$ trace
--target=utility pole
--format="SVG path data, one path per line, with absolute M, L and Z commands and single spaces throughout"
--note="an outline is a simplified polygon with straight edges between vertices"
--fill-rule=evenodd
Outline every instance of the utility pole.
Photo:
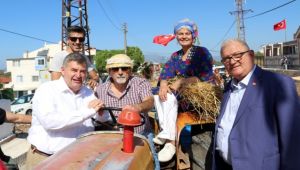
M 84 28 L 86 33 L 86 38 L 83 46 L 82 53 L 87 55 L 91 61 L 90 49 L 89 30 L 88 22 L 87 7 L 87 0 L 62 0 L 62 33 L 61 37 L 62 43 L 62 50 L 66 48 L 67 44 L 67 29 L 69 26 L 73 26 L 75 25 L 80 26 Z
M 244 18 L 244 14 L 249 13 L 247 12 L 252 12 L 252 10 L 243 10 L 243 6 L 244 0 L 235 0 L 236 4 L 236 9 L 238 10 L 230 12 L 231 15 L 235 15 L 236 17 L 236 25 L 237 29 L 238 39 L 245 41 L 245 33 Z
M 127 23 L 124 23 L 122 28 L 124 32 L 124 49 L 126 55 L 127 53 L 127 40 L 126 36 L 128 31 L 127 28 Z

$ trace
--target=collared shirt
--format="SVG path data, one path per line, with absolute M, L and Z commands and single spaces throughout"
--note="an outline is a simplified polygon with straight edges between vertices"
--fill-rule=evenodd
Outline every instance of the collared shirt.
M 60 72 L 61 72 L 61 68 L 63 64 L 63 62 L 65 58 L 65 57 L 70 53 L 65 50 L 61 51 L 55 54 L 50 64 L 49 71 Z M 94 67 L 91 63 L 90 61 L 86 55 L 84 55 L 85 59 L 86 59 L 87 63 L 88 72 L 92 71 L 94 68 Z
M 33 100 L 33 104 L 32 123 L 29 131 L 28 142 L 37 147 L 37 149 L 48 154 L 53 154 L 60 150 L 72 142 L 76 140 L 77 137 L 84 133 L 89 132 L 94 130 L 94 127 L 90 118 L 96 114 L 96 110 L 88 108 L 88 103 L 92 100 L 96 98 L 91 90 L 84 86 L 80 90 L 76 95 L 70 90 L 62 77 L 58 80 L 50 81 L 43 84 L 36 90 Z
M 227 163 L 231 164 L 231 155 L 229 147 L 229 136 L 235 120 L 239 106 L 243 97 L 244 93 L 246 89 L 250 79 L 256 67 L 257 66 L 254 66 L 251 71 L 247 74 L 247 76 L 243 78 L 240 82 L 237 82 L 234 78 L 231 82 L 231 85 L 232 89 L 226 106 L 225 111 L 220 123 L 217 128 L 217 137 L 216 148 L 219 152 L 221 156 Z
M 120 98 L 116 97 L 110 88 L 112 83 L 110 80 L 98 86 L 96 91 L 97 95 L 98 98 L 103 101 L 106 107 L 115 107 L 122 108 L 127 105 L 139 104 L 140 103 L 147 97 L 152 96 L 151 85 L 146 79 L 134 76 L 130 77 L 130 78 L 126 88 Z M 142 113 L 145 118 L 145 125 L 134 128 L 136 134 L 137 133 L 141 133 L 146 132 L 150 130 L 150 126 L 148 116 L 148 114 Z M 113 111 L 114 114 L 117 118 L 120 113 L 120 111 Z M 105 116 L 107 115 L 102 115 Z

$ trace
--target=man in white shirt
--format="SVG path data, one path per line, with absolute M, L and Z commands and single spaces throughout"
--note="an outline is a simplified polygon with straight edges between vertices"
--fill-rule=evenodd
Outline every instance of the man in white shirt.
M 27 169 L 30 169 L 43 160 L 75 141 L 77 137 L 84 133 L 95 130 L 90 117 L 96 117 L 98 111 L 103 105 L 103 103 L 95 97 L 93 91 L 84 86 L 83 83 L 85 81 L 87 73 L 87 66 L 86 61 L 83 55 L 78 53 L 71 53 L 64 58 L 63 66 L 61 70 L 62 76 L 59 80 L 51 81 L 42 84 L 36 91 L 33 100 L 33 104 L 32 125 L 29 131 L 28 141 L 31 145 L 31 149 L 27 152 Z
M 60 78 L 61 76 L 61 68 L 65 57 L 69 54 L 75 52 L 79 52 L 82 50 L 85 39 L 85 31 L 82 27 L 76 26 L 69 26 L 67 30 L 67 35 L 68 37 L 67 42 L 67 46 L 66 50 L 61 51 L 54 55 L 53 60 L 52 60 L 50 65 L 49 70 L 51 74 L 51 80 L 56 80 Z M 99 80 L 99 77 L 94 67 L 90 61 L 87 56 L 84 56 L 87 62 L 87 66 L 90 79 L 88 83 L 92 88 L 96 87 Z

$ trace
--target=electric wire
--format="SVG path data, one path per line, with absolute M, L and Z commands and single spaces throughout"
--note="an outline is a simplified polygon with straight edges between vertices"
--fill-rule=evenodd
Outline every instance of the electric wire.
M 276 7 L 266 11 L 260 13 L 249 17 L 245 17 L 244 19 L 248 19 L 263 15 L 264 14 L 265 14 L 280 8 L 289 4 L 296 1 L 297 0 L 292 0 L 288 2 Z M 236 22 L 236 21 L 235 19 L 229 28 L 226 32 L 223 37 L 210 51 L 212 51 L 218 46 L 219 46 L 220 43 L 224 41 L 225 38 L 229 32 L 232 28 L 233 26 Z
M 115 24 L 114 23 L 105 10 L 103 6 L 99 0 L 97 0 L 98 5 L 100 6 L 106 17 L 109 21 L 117 30 L 122 31 L 122 29 L 120 28 Z
M 24 37 L 31 38 L 29 39 L 34 39 L 40 41 L 51 43 L 55 43 L 54 44 L 57 42 L 54 42 L 47 40 L 35 37 L 23 34 L 11 31 L 1 28 L 0 29 L 1 31 L 13 34 L 18 35 Z
M 221 39 L 210 51 L 215 51 L 215 48 L 221 44 L 225 39 L 225 38 L 228 34 L 236 22 L 236 20 L 234 20 L 230 26 L 229 28 Z
M 270 12 L 280 8 L 289 4 L 296 1 L 297 0 L 293 0 L 291 1 L 290 1 L 277 7 L 271 9 L 261 13 L 248 17 L 247 17 L 243 19 L 248 19 L 256 17 Z

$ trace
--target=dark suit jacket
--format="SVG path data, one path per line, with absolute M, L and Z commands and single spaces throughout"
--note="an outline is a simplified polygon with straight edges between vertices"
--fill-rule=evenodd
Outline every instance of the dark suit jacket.
M 291 169 L 300 170 L 300 106 L 299 98 L 297 94 L 294 81 L 289 77 L 263 70 L 257 66 L 250 80 L 243 97 L 236 116 L 229 138 L 229 148 L 231 152 L 232 167 L 236 170 L 289 170 Z M 216 123 L 215 133 L 224 113 L 231 89 L 229 85 L 225 90 L 220 112 L 219 116 Z M 220 170 L 223 166 L 220 162 L 221 157 L 217 155 L 218 151 L 215 150 L 216 138 L 215 134 L 213 146 L 213 151 L 212 170 Z

